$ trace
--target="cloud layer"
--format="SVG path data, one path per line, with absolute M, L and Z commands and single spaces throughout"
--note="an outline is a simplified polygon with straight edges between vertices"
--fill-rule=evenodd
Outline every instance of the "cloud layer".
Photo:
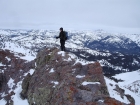
M 128 32 L 131 31 L 135 33 L 140 33 L 140 4 L 140 0 L 37 0 L 12 0 L 6 1 L 8 0 L 1 0 L 0 3 L 0 15 L 1 13 L 0 20 L 0 28 L 14 28 L 37 29 L 43 28 L 44 29 L 60 29 L 58 28 L 62 26 L 68 29 L 73 29 L 90 30 L 99 29 L 97 28 L 108 30 L 124 31 Z

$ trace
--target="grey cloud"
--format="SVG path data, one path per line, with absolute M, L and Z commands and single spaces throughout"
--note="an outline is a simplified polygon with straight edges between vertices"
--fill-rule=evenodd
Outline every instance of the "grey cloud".
M 134 31 L 134 28 L 140 30 L 140 11 L 139 13 L 140 7 L 140 0 L 88 0 L 41 0 L 37 1 L 33 0 L 14 0 L 10 1 L 2 0 L 0 2 L 0 15 L 1 13 L 0 20 L 0 28 L 7 27 L 8 29 L 9 25 L 11 29 L 12 25 L 15 29 L 17 27 L 26 28 L 29 24 L 30 28 L 44 28 L 45 24 L 49 29 L 49 24 L 50 28 L 54 28 L 52 24 L 50 25 L 49 23 L 53 23 L 55 28 L 56 27 L 60 25 L 64 25 L 66 28 L 81 29 L 85 29 L 103 28 L 107 29 L 109 27 L 115 29 L 112 27 L 116 27 L 116 29 L 122 28 L 121 30 L 128 28 L 130 31 L 131 27 Z M 41 24 L 38 26 L 32 26 L 32 23 L 37 24 Z

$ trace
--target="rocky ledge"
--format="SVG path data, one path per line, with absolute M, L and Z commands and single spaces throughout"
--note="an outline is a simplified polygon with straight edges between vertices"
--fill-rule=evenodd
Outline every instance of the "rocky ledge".
M 123 103 L 122 103 L 110 97 L 109 98 L 109 93 L 105 82 L 102 70 L 102 68 L 98 62 L 88 64 L 84 65 L 80 63 L 77 62 L 72 55 L 66 52 L 59 51 L 57 48 L 47 49 L 45 48 L 38 53 L 37 56 L 36 61 L 35 59 L 36 64 L 35 73 L 34 71 L 33 75 L 28 74 L 23 81 L 22 85 L 22 89 L 21 96 L 24 100 L 26 97 L 30 105 L 128 105 Z

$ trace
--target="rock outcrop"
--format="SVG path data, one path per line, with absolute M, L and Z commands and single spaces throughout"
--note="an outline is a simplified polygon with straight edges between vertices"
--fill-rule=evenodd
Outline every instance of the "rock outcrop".
M 7 104 L 5 105 L 13 105 L 13 100 L 12 102 L 11 96 L 15 94 L 14 91 L 15 88 L 17 88 L 17 83 L 21 81 L 22 81 L 25 76 L 23 75 L 26 74 L 30 69 L 34 69 L 35 67 L 35 63 L 34 61 L 28 62 L 25 60 L 19 58 L 21 57 L 17 57 L 21 54 L 18 53 L 16 54 L 17 56 L 12 52 L 8 50 L 4 50 L 0 49 L 0 99 L 4 98 L 7 102 Z M 12 82 L 10 82 L 8 81 L 12 80 Z M 9 84 L 7 83 L 9 82 Z
M 93 63 L 89 64 L 83 65 L 75 60 L 72 55 L 71 55 L 66 52 L 62 52 L 60 51 L 56 48 L 51 48 L 53 49 L 44 49 L 39 52 L 36 59 L 36 69 L 33 75 L 31 76 L 30 74 L 23 80 L 21 96 L 23 98 L 27 98 L 30 105 L 128 105 L 123 103 L 122 103 L 114 99 L 109 97 L 108 89 L 107 88 L 104 78 L 102 70 L 102 68 L 98 62 Z

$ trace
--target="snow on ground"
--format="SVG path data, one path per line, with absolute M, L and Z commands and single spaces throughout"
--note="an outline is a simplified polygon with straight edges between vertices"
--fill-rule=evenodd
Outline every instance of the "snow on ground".
M 20 98 L 20 94 L 22 90 L 22 81 L 18 82 L 16 86 L 17 88 L 14 90 L 12 88 L 15 84 L 14 84 L 13 80 L 14 81 L 11 77 L 10 79 L 7 84 L 8 84 L 8 85 L 11 90 L 10 89 L 9 94 L 11 91 L 15 91 L 13 92 L 16 94 L 12 96 L 12 98 L 14 105 L 29 105 L 28 101 L 26 100 L 27 99 L 23 100 Z M 31 70 L 23 75 L 25 76 L 29 73 L 32 75 L 34 73 L 34 69 L 29 69 Z M 6 101 L 2 99 L 0 101 L 0 105 L 5 105 L 6 103 Z M 3 95 L 4 96 L 5 96 L 4 92 Z
M 1 62 L 0 65 L 0 66 L 4 66 Z
M 52 73 L 55 72 L 54 69 L 55 68 L 51 68 L 50 72 L 48 73 Z
M 24 76 L 28 76 L 27 75 L 29 72 L 31 76 L 33 74 L 35 70 L 34 69 L 30 69 L 27 73 L 24 74 Z
M 0 34 L 5 35 L 10 35 L 8 34 L 10 33 L 5 30 L 1 30 L 0 28 Z
M 0 100 L 0 105 L 6 105 L 6 101 L 3 99 Z M 27 105 L 28 105 L 28 104 L 27 103 Z
M 85 81 L 81 84 L 83 85 L 94 84 L 100 84 L 100 82 L 89 82 Z
M 55 88 L 57 84 L 58 86 L 59 82 L 57 81 L 52 81 L 50 82 L 54 84 L 53 88 Z
M 84 75 L 77 75 L 76 78 L 84 78 L 86 76 Z
M 16 95 L 14 95 L 10 98 L 13 100 L 13 104 L 16 105 L 29 105 L 28 101 L 26 100 L 27 99 L 23 100 L 20 98 L 20 94 L 22 90 L 22 81 L 18 82 L 16 86 L 17 88 L 14 90 L 13 90 L 15 94 Z M 6 105 L 6 101 L 3 99 L 0 100 L 0 105 Z M 12 81 L 14 80 L 10 79 L 8 83 L 9 87 L 12 87 L 13 83 Z M 3 93 L 2 96 L 3 97 L 6 95 Z
M 65 56 L 65 52 L 63 51 L 59 51 L 58 54 L 64 56 Z
M 7 84 L 8 84 L 9 88 L 11 88 L 11 90 L 10 89 L 9 93 L 12 91 L 14 91 L 14 93 L 16 94 L 12 96 L 12 98 L 14 105 L 29 105 L 28 101 L 26 100 L 27 99 L 23 100 L 20 98 L 20 94 L 22 90 L 22 81 L 18 82 L 16 86 L 17 88 L 14 90 L 12 88 L 13 86 L 14 85 L 15 85 L 13 81 L 14 81 L 11 77 L 10 79 Z M 34 73 L 34 69 L 29 69 L 31 70 L 23 75 L 25 76 L 29 73 L 32 75 Z M 2 99 L 0 101 L 0 105 L 5 105 L 6 103 L 6 101 Z M 3 95 L 4 96 L 5 96 L 4 92 Z
M 21 88 L 22 82 L 20 82 L 17 84 L 17 88 L 14 90 L 15 94 L 15 95 L 12 96 L 13 104 L 16 105 L 29 105 L 28 101 L 26 100 L 27 99 L 23 100 L 20 98 L 20 94 L 22 90 L 22 86 Z
M 31 54 L 29 49 L 23 47 L 18 45 L 19 44 L 9 42 L 5 42 L 5 47 L 2 49 L 5 50 L 7 49 L 15 53 L 20 53 L 24 54 L 24 56 L 20 56 L 21 59 L 26 59 L 24 60 L 30 61 L 35 59 L 35 55 L 33 55 Z M 19 56 L 18 54 L 17 56 Z
M 114 85 L 118 84 L 113 81 L 105 77 L 104 77 L 107 85 L 110 96 L 110 97 L 114 98 L 119 101 L 129 104 L 130 103 L 127 99 L 125 96 L 124 99 L 121 98 L 118 92 L 114 90 L 116 86 Z M 111 85 L 112 83 L 112 87 Z
M 4 57 L 9 61 L 11 61 L 11 59 L 7 57 Z
M 30 61 L 35 59 L 35 56 L 31 55 L 31 53 L 29 53 L 30 51 L 29 49 L 22 47 L 15 43 L 7 42 L 5 44 L 5 48 L 2 49 L 5 50 L 7 49 L 10 50 L 10 51 L 15 53 L 15 56 L 17 56 L 21 58 L 22 59 L 26 59 L 24 60 Z M 17 88 L 14 90 L 12 89 L 13 85 L 15 85 L 13 81 L 14 81 L 11 77 L 9 81 L 8 80 L 8 85 L 11 90 L 8 92 L 14 91 L 15 95 L 12 96 L 12 99 L 14 103 L 14 105 L 28 105 L 30 104 L 26 101 L 28 100 L 22 100 L 20 97 L 20 93 L 22 90 L 22 86 L 21 88 L 22 81 L 21 81 L 17 84 Z M 33 69 L 29 69 L 31 70 L 23 75 L 26 76 L 29 72 L 31 75 L 35 72 L 34 71 Z M 5 105 L 6 103 L 6 101 L 2 99 L 0 101 L 0 105 Z M 19 56 L 18 52 L 19 53 L 26 55 L 24 56 Z M 9 62 L 11 59 L 10 60 L 7 56 L 6 58 Z M 0 66 L 4 66 L 1 62 L 0 65 Z M 2 93 L 2 97 L 3 96 L 6 94 Z
M 12 89 L 15 84 L 13 79 L 11 77 L 10 79 L 7 84 L 8 84 L 8 85 L 11 90 L 10 89 L 9 93 L 14 89 Z
M 75 64 L 80 63 L 83 65 L 85 65 L 91 63 L 91 62 L 81 59 L 76 59 Z
M 112 80 L 111 80 L 106 77 L 104 77 L 107 85 L 110 96 L 111 97 L 116 99 L 120 101 L 125 103 L 129 103 L 129 102 L 126 98 L 126 97 L 123 99 L 120 97 L 118 93 L 114 90 L 113 90 L 116 86 L 114 85 L 117 85 L 121 88 L 125 90 L 125 94 L 128 94 L 132 96 L 135 100 L 135 105 L 140 105 L 140 99 L 139 101 L 140 97 L 140 96 L 139 96 L 135 93 L 124 87 L 136 81 L 140 80 L 140 70 L 136 70 L 138 71 L 129 72 L 115 75 L 115 76 L 112 77 L 116 77 L 114 78 L 124 80 L 123 82 L 119 82 L 117 83 Z
M 124 86 L 124 85 L 128 85 L 134 82 L 135 81 L 140 80 L 140 70 L 135 71 L 131 72 L 130 72 L 118 74 L 112 77 L 116 77 L 114 78 L 124 80 L 124 82 L 119 82 L 119 85 Z

